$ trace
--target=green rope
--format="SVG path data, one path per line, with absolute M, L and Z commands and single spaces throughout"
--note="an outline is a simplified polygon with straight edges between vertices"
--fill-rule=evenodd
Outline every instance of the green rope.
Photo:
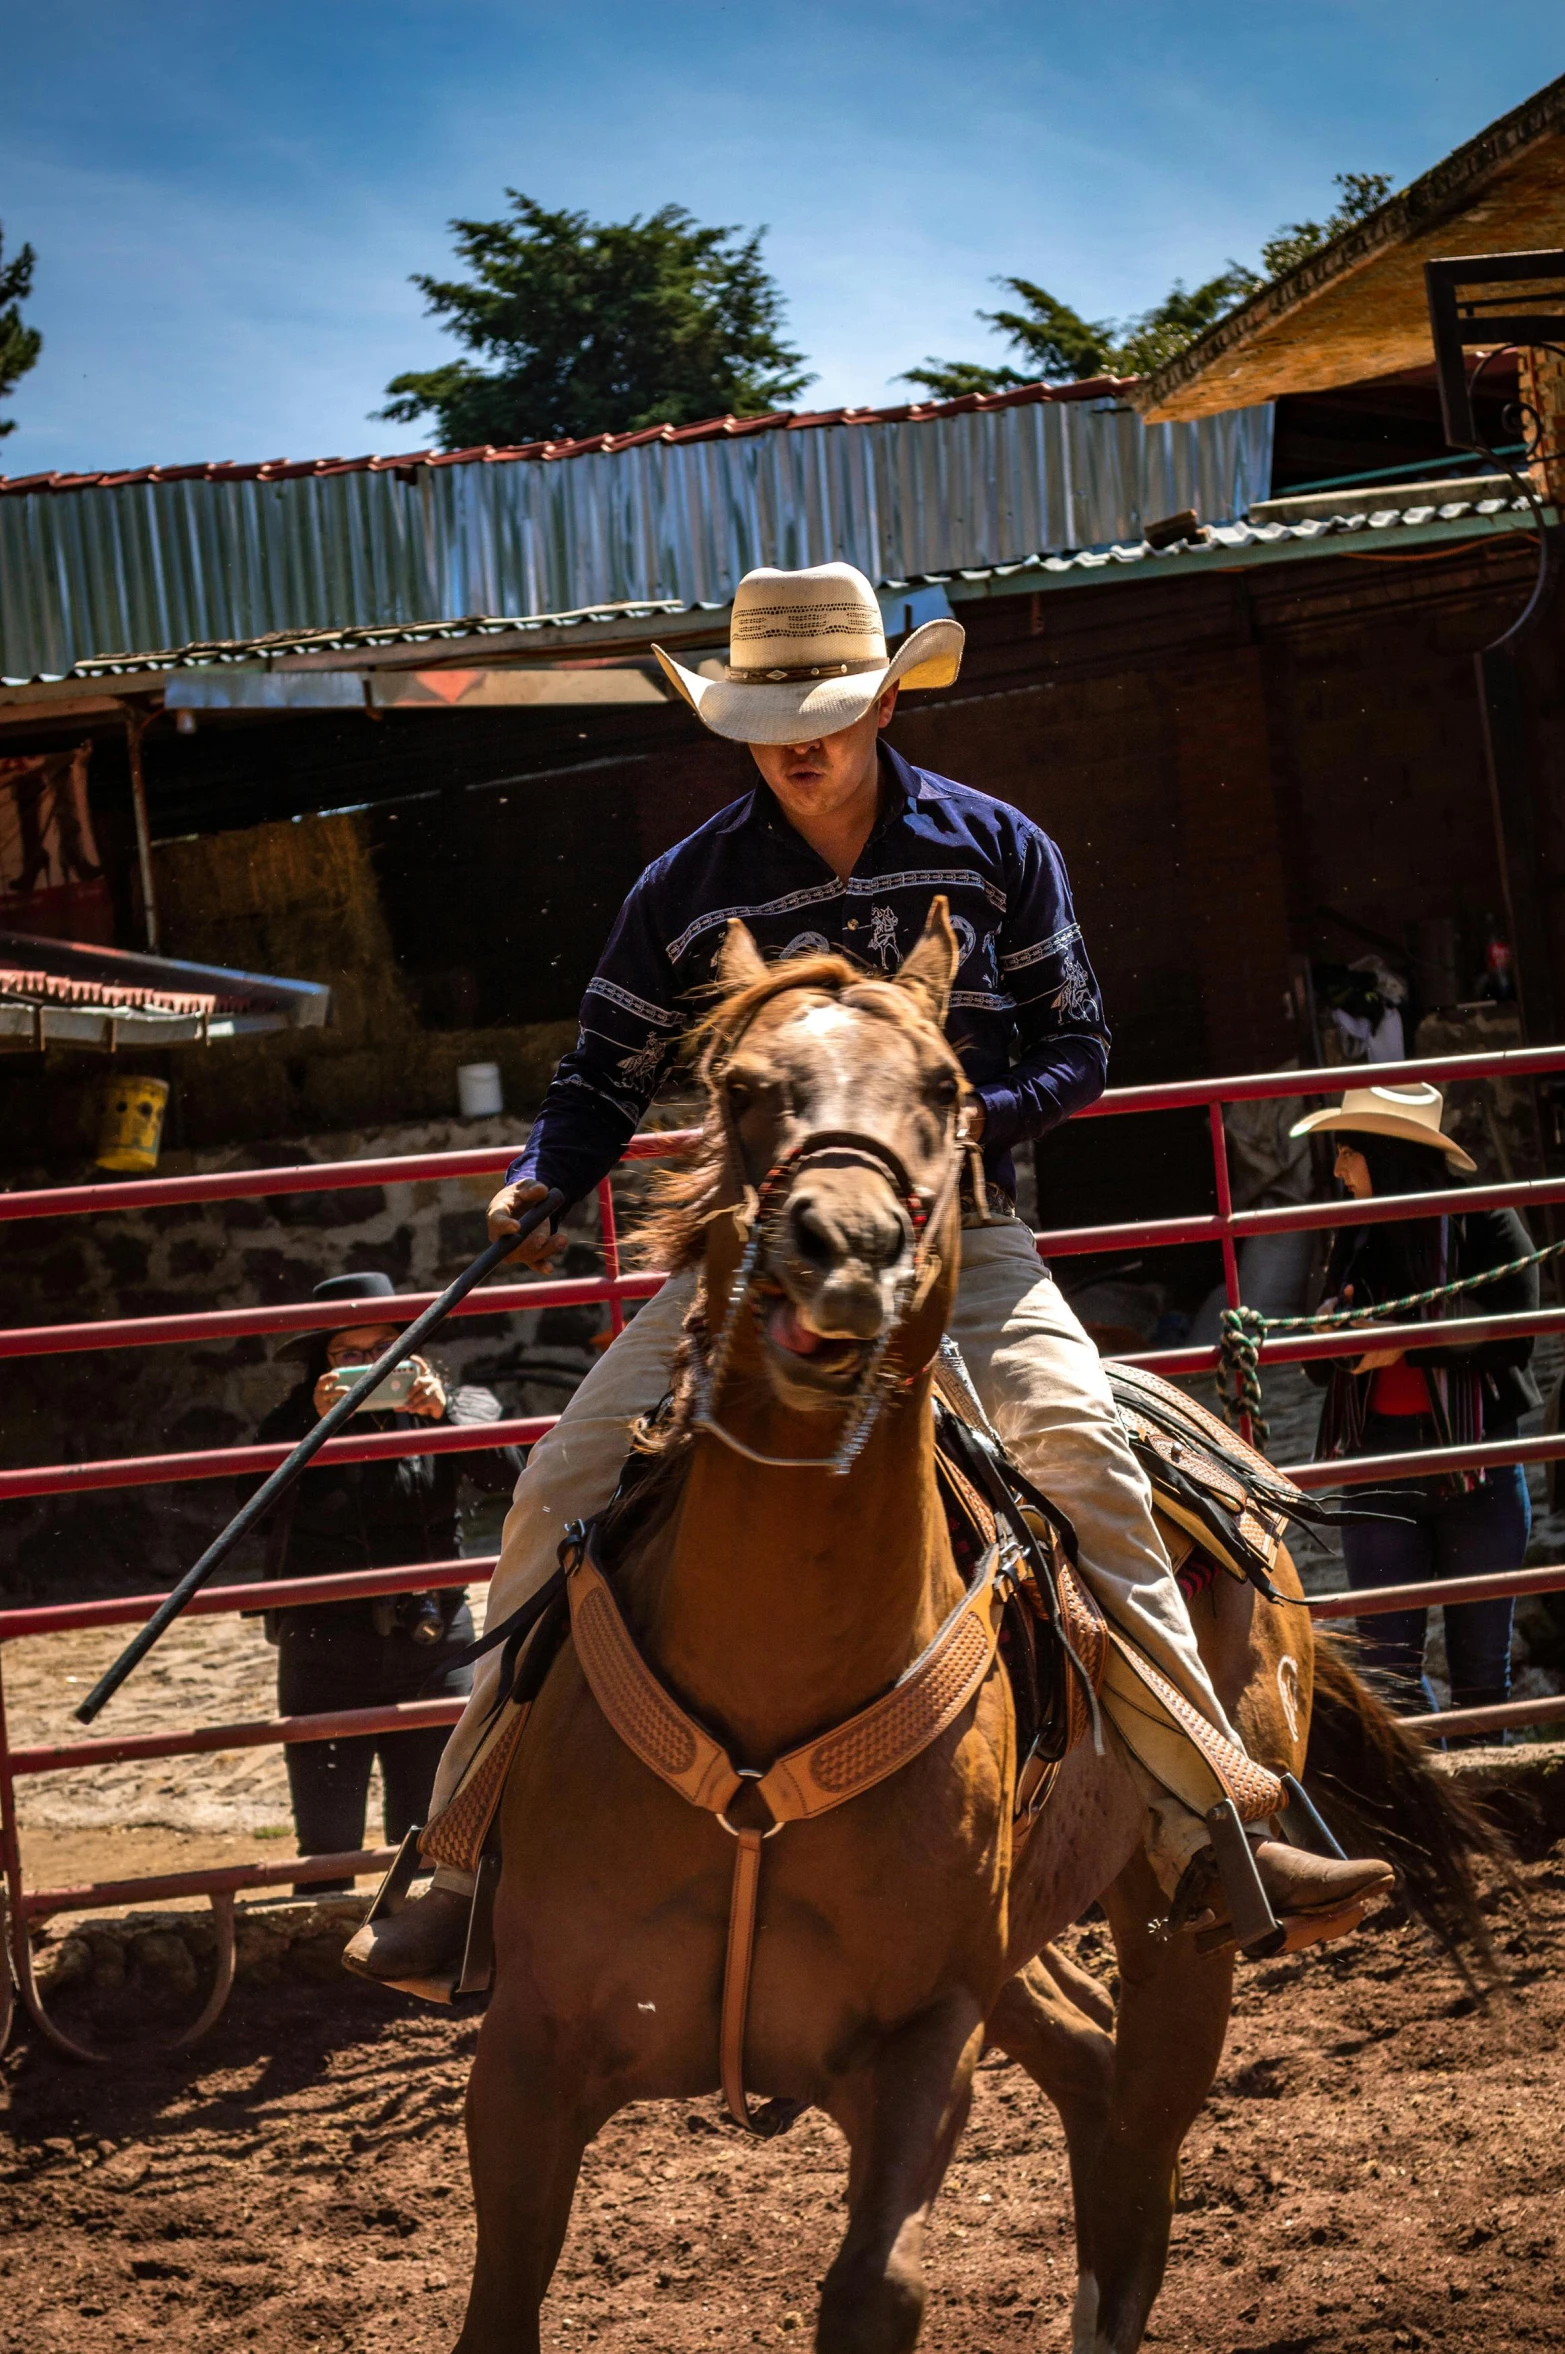
M 1259 1367 L 1259 1346 L 1268 1335 L 1292 1331 L 1349 1328 L 1367 1329 L 1373 1320 L 1387 1318 L 1490 1284 L 1565 1252 L 1565 1240 L 1534 1251 L 1505 1264 L 1448 1283 L 1379 1304 L 1291 1317 L 1267 1317 L 1254 1307 L 1229 1305 L 1220 1314 L 1219 1396 L 1226 1419 L 1235 1428 L 1247 1414 L 1256 1440 L 1264 1449 L 1271 1430 L 1263 1411 Z

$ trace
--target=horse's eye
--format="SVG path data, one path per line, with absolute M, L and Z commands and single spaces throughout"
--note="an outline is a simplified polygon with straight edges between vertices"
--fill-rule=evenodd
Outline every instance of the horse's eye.
M 940 1106 L 949 1108 L 955 1101 L 958 1091 L 958 1081 L 952 1073 L 944 1072 L 935 1077 L 929 1084 L 928 1093 L 931 1101 Z
M 743 1111 L 752 1099 L 752 1090 L 749 1085 L 739 1078 L 731 1076 L 725 1080 L 725 1091 L 729 1102 L 735 1111 Z

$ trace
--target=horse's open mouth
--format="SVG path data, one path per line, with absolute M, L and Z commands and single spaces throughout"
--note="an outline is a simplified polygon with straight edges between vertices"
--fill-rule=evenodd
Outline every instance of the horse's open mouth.
M 767 1345 L 795 1376 L 827 1386 L 844 1385 L 857 1377 L 867 1358 L 868 1344 L 850 1337 L 822 1337 L 805 1324 L 791 1298 L 784 1294 L 767 1304 L 762 1320 L 762 1332 Z

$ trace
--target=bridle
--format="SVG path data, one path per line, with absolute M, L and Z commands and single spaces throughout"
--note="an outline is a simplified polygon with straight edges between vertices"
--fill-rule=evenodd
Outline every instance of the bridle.
M 927 1295 L 941 1264 L 933 1242 L 951 1205 L 962 1167 L 962 1154 L 953 1148 L 949 1169 L 931 1197 L 921 1195 L 897 1153 L 880 1140 L 850 1129 L 816 1131 L 774 1161 L 757 1187 L 747 1191 L 741 1215 L 749 1229 L 720 1327 L 707 1344 L 699 1328 L 694 1331 L 691 1429 L 707 1431 L 734 1452 L 763 1467 L 826 1471 L 841 1477 L 853 1468 L 892 1393 L 913 1386 L 926 1366 L 900 1378 L 887 1361 L 892 1339 Z M 844 1396 L 845 1418 L 835 1451 L 827 1457 L 776 1457 L 752 1449 L 718 1421 L 715 1404 L 741 1313 L 748 1309 L 758 1320 L 765 1311 L 755 1293 L 756 1279 L 771 1248 L 780 1240 L 792 1192 L 803 1171 L 830 1155 L 834 1166 L 855 1162 L 887 1179 L 910 1224 L 915 1244 L 907 1267 L 897 1281 L 892 1310 L 882 1324 L 851 1391 Z M 730 1152 L 743 1164 L 726 1099 L 723 1111 Z

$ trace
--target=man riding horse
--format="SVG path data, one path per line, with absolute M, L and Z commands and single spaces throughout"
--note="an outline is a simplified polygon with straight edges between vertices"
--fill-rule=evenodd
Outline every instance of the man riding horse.
M 902 689 L 947 687 L 958 673 L 965 633 L 949 618 L 918 627 L 889 661 L 875 591 L 856 569 L 838 562 L 796 572 L 757 569 L 736 590 L 726 676 L 696 675 L 655 648 L 668 679 L 710 730 L 749 746 L 762 782 L 648 867 L 625 902 L 584 1000 L 577 1044 L 561 1061 L 527 1145 L 489 1209 L 490 1236 L 502 1236 L 550 1186 L 579 1201 L 614 1167 L 673 1060 L 734 923 L 742 922 L 769 961 L 833 949 L 874 971 L 893 972 L 922 933 L 937 895 L 945 899 L 961 954 L 947 1030 L 971 1089 L 960 1280 L 950 1327 L 990 1421 L 1025 1473 L 1070 1517 L 1084 1576 L 1101 1606 L 1245 1768 L 1242 1748 L 1214 1690 L 1097 1355 L 1014 1212 L 1012 1154 L 1101 1095 L 1110 1040 L 1058 847 L 1012 806 L 912 765 L 880 740 Z M 602 1510 L 617 1484 L 634 1423 L 664 1395 L 695 1284 L 687 1273 L 645 1303 L 535 1449 L 517 1487 L 488 1604 L 491 1627 L 512 1615 L 552 1574 L 566 1524 Z M 462 1957 L 473 1874 L 445 1861 L 427 1895 L 367 1924 L 347 1950 L 351 1966 L 386 1982 L 436 1978 Z M 1249 1827 L 1257 1871 L 1278 1920 L 1309 1935 L 1391 1880 L 1383 1863 L 1318 1856 L 1272 1838 L 1265 1823 Z M 1207 1919 L 1195 1894 L 1220 1906 L 1206 1821 L 1138 1763 L 1151 1868 L 1177 1911 Z M 489 1652 L 441 1763 L 424 1853 L 440 1857 L 440 1822 L 502 1740 L 506 1708 L 496 1709 L 501 1653 Z M 841 1337 L 794 1314 L 782 1340 L 805 1358 Z M 541 1269 L 561 1244 L 539 1235 L 516 1254 Z

